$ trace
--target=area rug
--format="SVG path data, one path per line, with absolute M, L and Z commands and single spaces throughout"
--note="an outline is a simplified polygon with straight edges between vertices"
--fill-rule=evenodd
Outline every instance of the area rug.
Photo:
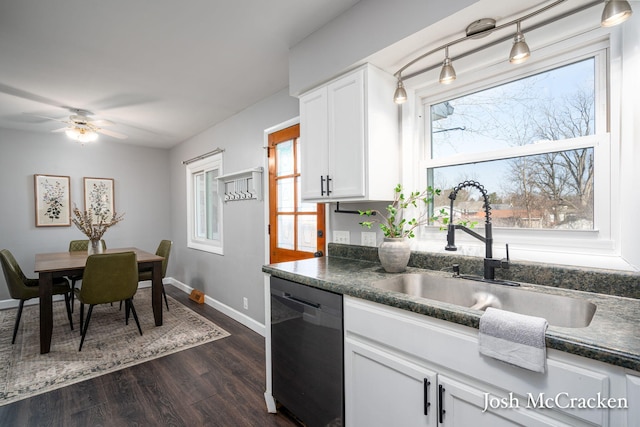
M 73 315 L 74 331 L 70 331 L 64 301 L 53 302 L 54 322 L 53 335 L 50 353 L 41 355 L 39 349 L 39 310 L 37 305 L 25 306 L 15 344 L 11 344 L 13 328 L 17 309 L 0 310 L 0 406 L 59 388 L 229 336 L 230 334 L 205 318 L 168 296 L 169 310 L 163 307 L 163 326 L 155 327 L 151 303 L 151 288 L 139 289 L 134 300 L 143 333 L 140 337 L 133 317 L 125 326 L 124 307 L 120 311 L 119 304 L 103 304 L 94 308 L 86 338 L 81 353 L 78 349 L 80 343 L 79 306 L 77 301 Z

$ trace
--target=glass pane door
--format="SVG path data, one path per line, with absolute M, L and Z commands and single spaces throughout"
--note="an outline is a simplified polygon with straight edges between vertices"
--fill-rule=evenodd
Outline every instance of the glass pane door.
M 308 258 L 313 256 L 324 248 L 324 205 L 320 204 L 302 202 L 300 191 L 300 178 L 301 174 L 299 156 L 300 142 L 298 125 L 277 132 L 269 136 L 270 198 L 271 262 L 277 262 Z

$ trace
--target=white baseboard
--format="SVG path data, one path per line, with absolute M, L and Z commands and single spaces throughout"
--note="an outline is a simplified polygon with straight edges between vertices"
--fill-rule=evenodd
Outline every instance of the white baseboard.
M 264 337 L 265 335 L 265 325 L 256 321 L 256 320 L 211 297 L 205 295 L 205 304 L 219 311 L 228 316 Z M 190 294 L 193 288 L 171 277 L 163 279 L 166 284 L 170 284 L 188 294 Z
M 273 396 L 269 392 L 265 392 L 264 395 L 268 413 L 277 413 L 276 401 L 275 400 Z

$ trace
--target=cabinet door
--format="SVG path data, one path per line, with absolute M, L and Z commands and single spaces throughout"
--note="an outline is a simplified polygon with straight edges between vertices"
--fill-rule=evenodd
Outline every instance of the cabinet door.
M 375 347 L 356 341 L 348 339 L 345 342 L 345 424 L 352 427 L 427 426 L 436 426 L 436 377 L 434 372 L 399 358 Z
M 321 182 L 321 179 L 325 179 L 329 173 L 328 162 L 328 147 L 327 143 L 328 131 L 327 88 L 324 87 L 300 97 L 300 101 L 301 171 L 301 197 L 305 200 L 318 200 L 326 197 L 326 182 Z
M 365 108 L 364 69 L 344 77 L 328 85 L 328 124 L 329 173 L 331 180 L 330 186 L 331 192 L 330 197 L 338 199 L 342 198 L 365 197 Z
M 575 424 L 567 424 L 555 419 L 550 418 L 525 408 L 526 403 L 513 398 L 503 396 L 497 397 L 466 384 L 438 374 L 438 385 L 435 391 L 438 403 L 438 412 L 437 416 L 443 427 L 505 427 L 522 426 L 533 427 L 564 426 L 569 427 Z M 489 399 L 492 403 L 488 406 Z M 488 408 L 485 412 L 485 405 Z

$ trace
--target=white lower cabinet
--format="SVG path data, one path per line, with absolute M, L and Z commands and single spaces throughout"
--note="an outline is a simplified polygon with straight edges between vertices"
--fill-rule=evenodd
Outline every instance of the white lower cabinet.
M 530 427 L 545 426 L 565 426 L 569 427 L 573 425 L 538 414 L 531 410 L 516 406 L 517 399 L 510 402 L 509 396 L 499 397 L 460 381 L 438 374 L 438 420 L 441 426 L 464 427 L 471 426 L 486 427 L 526 426 Z M 505 402 L 505 406 L 511 406 L 508 408 L 489 408 L 485 410 L 489 397 L 494 402 Z
M 624 369 L 549 349 L 547 373 L 542 374 L 528 371 L 479 355 L 477 348 L 477 330 L 452 323 L 362 300 L 344 296 L 345 361 L 345 423 L 347 427 L 432 426 L 456 427 L 481 426 L 499 427 L 504 426 L 632 426 L 640 409 L 637 402 L 628 402 L 629 408 L 615 407 L 624 405 L 627 394 L 631 399 L 638 393 L 640 382 L 637 377 L 626 377 Z M 595 407 L 605 400 L 614 404 L 614 408 Z
M 346 364 L 347 394 L 346 426 L 386 427 L 393 426 L 450 426 L 461 427 L 542 426 L 570 425 L 519 409 L 496 411 L 492 409 L 485 410 L 486 401 L 485 392 L 469 385 L 437 373 L 427 368 L 402 359 L 381 349 L 365 344 L 347 340 L 345 347 L 347 354 Z
M 346 395 L 346 426 L 353 426 L 430 426 L 436 425 L 436 376 L 435 372 L 392 355 L 378 348 L 347 339 L 345 343 L 346 356 L 345 367 Z

